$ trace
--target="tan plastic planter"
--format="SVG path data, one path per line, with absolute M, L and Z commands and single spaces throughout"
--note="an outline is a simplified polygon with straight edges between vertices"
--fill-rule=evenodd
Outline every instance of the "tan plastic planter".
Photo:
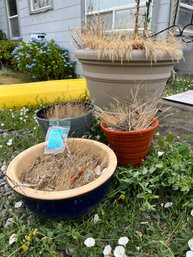
M 8 182 L 11 188 L 19 194 L 26 205 L 29 209 L 43 216 L 54 217 L 71 217 L 78 216 L 86 212 L 97 204 L 106 194 L 111 177 L 116 169 L 117 161 L 116 155 L 114 153 L 109 147 L 99 142 L 93 140 L 74 138 L 69 138 L 68 142 L 73 142 L 72 148 L 84 149 L 86 151 L 94 151 L 101 160 L 101 162 L 106 158 L 108 164 L 105 172 L 94 181 L 81 187 L 64 191 L 53 191 L 53 192 L 37 190 L 28 187 L 21 184 L 20 179 L 23 173 L 32 166 L 36 158 L 43 155 L 44 143 L 39 144 L 29 148 L 21 153 L 13 159 L 8 168 L 7 172 Z
M 82 50 L 77 50 L 75 54 L 79 61 L 82 65 L 84 74 L 87 82 L 91 97 L 95 104 L 101 107 L 108 105 L 108 103 L 112 101 L 112 96 L 121 97 L 129 97 L 132 89 L 134 93 L 138 86 L 140 87 L 139 94 L 139 99 L 156 97 L 160 98 L 166 83 L 171 74 L 172 67 L 176 61 L 171 59 L 170 55 L 166 53 L 160 52 L 155 56 L 156 62 L 146 57 L 144 52 L 139 50 L 133 50 L 130 56 L 129 62 L 125 56 L 122 62 L 119 60 L 112 60 L 110 57 L 110 52 L 106 52 L 106 54 L 103 58 L 99 58 L 97 51 L 91 50 Z

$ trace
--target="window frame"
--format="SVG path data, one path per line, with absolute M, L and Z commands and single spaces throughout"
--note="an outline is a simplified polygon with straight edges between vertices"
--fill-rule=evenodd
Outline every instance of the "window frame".
M 113 29 L 105 31 L 108 33 L 109 32 L 128 31 L 132 31 L 135 29 L 133 28 L 129 28 L 115 29 L 115 22 L 116 18 L 115 16 L 117 11 L 130 10 L 136 8 L 136 4 L 132 4 L 124 5 L 116 7 L 112 7 L 104 9 L 102 9 L 95 11 L 87 11 L 87 0 L 84 0 L 84 4 L 85 22 L 87 21 L 87 16 L 92 15 L 102 14 L 112 12 L 112 28 Z M 152 12 L 153 0 L 150 7 L 150 15 L 148 16 L 152 17 Z M 140 4 L 140 8 L 146 7 L 146 3 L 145 2 L 142 4 Z M 140 26 L 139 30 L 143 30 L 142 26 L 141 28 Z M 149 23 L 149 27 L 151 26 Z
M 53 9 L 53 0 L 50 0 L 50 5 L 48 6 L 36 9 L 33 9 L 34 0 L 29 0 L 29 8 L 30 14 L 36 14 L 48 11 Z
M 192 10 L 192 16 L 191 20 L 193 25 L 193 4 L 192 6 L 187 4 L 181 3 L 181 0 L 180 3 L 178 10 L 178 16 L 177 21 L 180 21 L 179 20 L 179 14 L 180 8 L 189 9 L 187 10 Z M 189 29 L 187 28 L 183 31 L 183 35 L 186 36 L 193 36 L 193 29 Z M 178 22 L 177 22 L 177 25 L 180 26 Z
M 19 22 L 18 11 L 17 9 L 17 14 L 13 15 L 10 15 L 10 8 L 8 0 L 6 0 L 6 8 L 8 23 L 9 31 L 9 35 L 12 40 L 17 40 L 21 39 L 21 36 Z M 13 32 L 11 22 L 12 19 L 14 19 L 17 18 L 19 31 L 19 35 L 17 36 L 13 36 Z M 16 10 L 17 8 L 17 0 L 15 0 L 16 2 Z

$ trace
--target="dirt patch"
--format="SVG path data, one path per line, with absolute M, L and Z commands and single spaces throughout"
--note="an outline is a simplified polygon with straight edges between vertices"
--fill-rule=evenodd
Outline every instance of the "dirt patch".
M 18 72 L 14 72 L 6 69 L 2 69 L 1 71 L 0 69 L 0 85 L 18 84 L 22 83 L 35 82 L 35 79 L 33 79 L 30 77 L 29 77 L 25 74 L 20 73 Z
M 3 85 L 16 84 L 22 83 L 23 82 L 19 79 L 7 76 L 5 76 L 2 74 L 0 74 L 0 85 Z

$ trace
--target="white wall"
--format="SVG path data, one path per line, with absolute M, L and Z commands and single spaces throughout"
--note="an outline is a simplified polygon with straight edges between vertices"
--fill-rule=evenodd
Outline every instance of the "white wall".
M 0 0 L 0 29 L 4 32 L 5 32 L 7 37 L 9 37 L 9 32 L 7 19 L 6 10 L 5 2 L 4 0 Z
M 53 39 L 60 45 L 65 48 L 69 49 L 71 58 L 74 58 L 74 53 L 75 47 L 73 44 L 69 34 L 69 29 L 74 28 L 81 28 L 81 20 L 84 15 L 84 0 L 53 0 L 53 9 L 42 13 L 30 14 L 29 4 L 30 0 L 17 0 L 18 15 L 20 28 L 21 36 L 24 41 L 28 41 L 30 38 L 30 32 L 46 32 L 48 40 Z M 154 32 L 156 32 L 166 28 L 170 25 L 171 14 L 171 7 L 173 0 L 153 0 L 152 23 L 152 28 Z M 6 0 L 0 0 L 0 29 L 4 30 L 8 36 L 8 27 L 5 3 Z M 82 70 L 81 65 L 77 62 L 77 73 L 82 75 Z
M 171 12 L 171 10 L 172 0 L 154 0 L 153 3 L 152 23 L 152 29 L 155 33 L 156 32 L 160 31 L 170 26 Z
M 29 0 L 17 0 L 18 13 L 20 26 L 21 36 L 24 41 L 30 41 L 30 32 L 44 32 L 48 35 L 46 37 L 48 40 L 53 39 L 61 46 L 68 49 L 70 53 L 71 58 L 74 58 L 74 53 L 75 47 L 72 42 L 71 37 L 70 39 L 69 29 L 74 28 L 80 28 L 81 24 L 81 0 L 53 0 L 53 9 L 48 11 L 34 14 L 30 14 L 29 4 Z M 77 73 L 80 74 L 83 72 L 79 63 L 77 66 Z

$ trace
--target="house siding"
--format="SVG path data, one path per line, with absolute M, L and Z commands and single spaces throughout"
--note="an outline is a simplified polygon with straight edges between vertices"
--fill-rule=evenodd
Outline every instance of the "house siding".
M 59 0 L 53 0 L 53 9 L 48 11 L 34 14 L 30 14 L 29 6 L 30 2 L 27 0 L 17 0 L 18 14 L 19 18 L 20 30 L 22 39 L 26 42 L 30 40 L 30 32 L 42 32 L 46 33 L 47 40 L 54 39 L 60 46 L 68 49 L 70 53 L 70 57 L 74 60 L 74 55 L 75 47 L 72 42 L 69 31 L 72 28 L 80 28 L 81 24 L 81 0 L 67 0 L 63 1 Z M 82 70 L 81 65 L 77 62 L 77 72 L 79 75 L 82 74 Z
M 173 1 L 171 0 L 154 0 L 153 2 L 152 19 L 152 31 L 157 32 L 162 30 L 170 26 L 171 16 L 171 9 Z
M 0 28 L 5 34 L 6 32 L 6 36 L 9 37 L 9 31 L 7 19 L 7 15 L 5 15 L 7 11 L 6 9 L 5 2 L 4 0 L 0 0 Z
M 53 39 L 62 47 L 66 48 L 69 50 L 71 58 L 74 59 L 74 55 L 75 47 L 72 42 L 69 31 L 72 28 L 81 28 L 81 22 L 85 15 L 84 10 L 84 0 L 53 0 L 53 9 L 45 12 L 30 14 L 30 0 L 17 0 L 18 15 L 21 37 L 26 42 L 30 40 L 30 32 L 42 32 L 46 33 L 46 37 L 48 40 Z M 175 0 L 153 0 L 152 17 L 152 29 L 155 33 L 170 26 L 171 20 L 171 15 L 172 5 Z M 6 9 L 6 0 L 0 0 L 0 27 L 7 35 L 9 38 L 9 29 L 7 20 Z M 80 63 L 77 62 L 77 72 L 80 76 L 82 73 L 82 69 Z

